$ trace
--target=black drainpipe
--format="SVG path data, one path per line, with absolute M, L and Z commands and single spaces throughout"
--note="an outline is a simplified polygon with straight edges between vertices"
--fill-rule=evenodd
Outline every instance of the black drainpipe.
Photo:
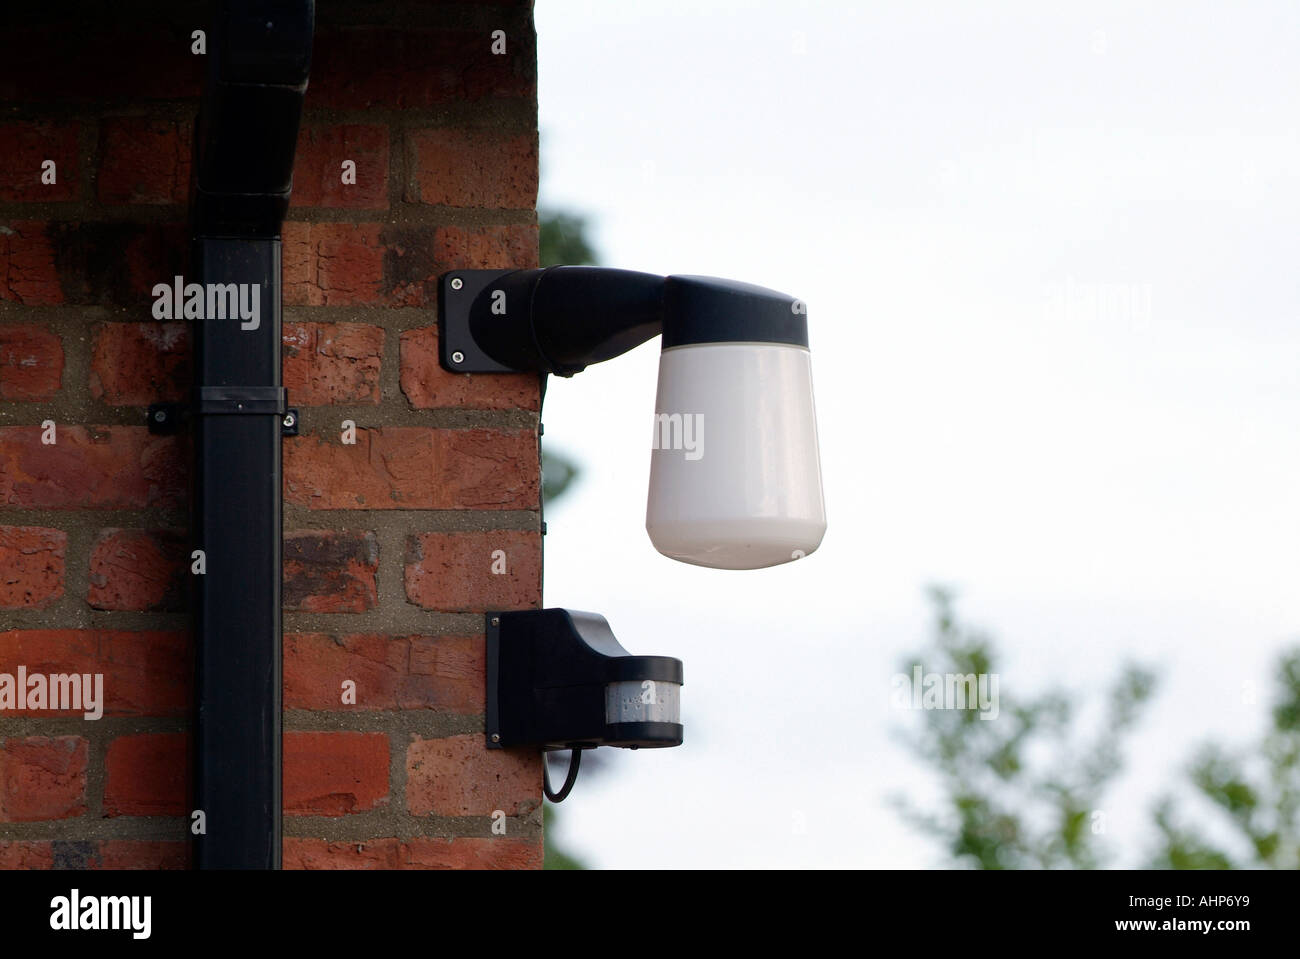
M 314 0 L 227 0 L 218 4 L 208 43 L 209 69 L 197 129 L 191 211 L 193 282 L 204 284 L 205 302 L 219 308 L 195 323 L 192 417 L 194 442 L 193 545 L 204 552 L 205 573 L 195 576 L 194 630 L 196 639 L 195 809 L 203 813 L 192 821 L 197 869 L 279 869 L 281 857 L 282 432 L 297 432 L 281 380 L 281 227 L 289 200 L 294 153 L 309 70 L 314 18 Z M 240 301 L 247 309 L 233 316 L 219 306 Z M 213 293 L 210 284 L 237 284 L 233 301 L 228 289 Z

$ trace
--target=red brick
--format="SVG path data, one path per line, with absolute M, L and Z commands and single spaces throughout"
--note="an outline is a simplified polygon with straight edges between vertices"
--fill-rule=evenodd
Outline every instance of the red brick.
M 320 839 L 285 837 L 282 844 L 283 868 L 287 870 L 387 870 L 396 868 L 402 841 L 394 838 L 369 839 L 363 842 L 332 842 Z
M 103 804 L 105 816 L 173 816 L 186 814 L 191 768 L 188 736 L 181 733 L 145 733 L 119 737 L 109 743 L 105 760 L 105 778 Z
M 0 841 L 0 870 L 35 869 L 51 869 L 55 865 L 51 841 Z
M 364 634 L 336 637 L 321 633 L 287 634 L 284 641 L 284 699 L 286 707 L 319 710 L 387 710 L 426 709 L 461 714 L 481 714 L 484 708 L 485 654 L 483 636 L 391 636 Z M 355 705 L 342 703 L 342 684 L 346 679 L 355 682 Z
M 283 799 L 285 814 L 338 816 L 360 812 L 388 805 L 389 787 L 389 749 L 387 736 L 382 733 L 338 732 L 289 732 L 284 735 L 283 780 Z
M 0 130 L 0 202 L 47 202 L 75 200 L 79 194 L 78 125 L 74 122 L 55 122 L 38 121 L 2 123 Z M 43 163 L 47 160 L 55 161 L 55 184 L 43 184 Z
M 432 326 L 403 332 L 400 338 L 400 386 L 411 405 L 417 409 L 440 408 L 459 408 L 492 410 L 517 409 L 538 410 L 540 405 L 539 377 L 532 374 L 459 374 L 446 371 L 440 365 L 437 327 Z
M 115 630 L 12 630 L 0 634 L 0 673 L 16 675 L 19 665 L 26 666 L 29 674 L 103 674 L 103 716 L 173 716 L 186 714 L 191 699 L 192 663 L 187 636 L 176 632 L 131 632 Z M 29 716 L 69 716 L 67 712 L 48 710 L 16 713 Z
M 404 199 L 408 202 L 466 208 L 531 209 L 535 207 L 538 183 L 538 157 L 536 132 L 504 135 L 493 129 L 441 128 L 408 132 L 408 161 L 412 174 L 406 185 Z
M 396 868 L 402 841 L 394 838 L 369 839 L 363 842 L 332 842 L 320 839 L 285 837 L 282 844 L 283 868 L 287 870 L 387 870 Z
M 439 252 L 439 237 L 442 230 L 429 226 L 390 225 L 382 228 L 379 239 L 384 249 L 383 274 L 379 290 L 380 301 L 390 306 L 433 307 L 437 301 L 438 277 L 446 269 Z
M 536 435 L 530 430 L 438 430 L 419 427 L 392 427 L 372 430 L 357 429 L 355 445 L 343 445 L 335 433 L 327 440 L 319 435 L 302 436 L 286 446 L 284 461 L 286 502 L 321 509 L 537 509 L 539 470 Z
M 173 870 L 186 869 L 190 862 L 190 845 L 187 841 L 164 840 L 115 840 L 93 841 L 73 840 L 0 842 L 0 869 L 66 869 L 89 870 L 164 869 Z
M 68 254 L 76 257 L 72 278 L 62 277 L 66 289 L 79 282 L 77 301 L 132 306 L 153 305 L 153 290 L 156 284 L 189 271 L 190 236 L 185 223 L 137 224 L 129 223 L 85 224 L 78 231 L 78 241 Z
M 534 224 L 490 227 L 446 227 L 438 229 L 437 242 L 437 273 L 457 269 L 530 269 L 539 266 L 538 229 Z
M 0 741 L 0 822 L 17 822 L 62 819 L 78 816 L 85 812 L 86 773 L 88 761 L 88 739 L 76 736 L 12 738 Z
M 378 224 L 304 223 L 291 221 L 284 224 L 282 235 L 282 272 L 285 304 L 318 306 L 351 305 L 382 302 L 385 254 Z
M 64 358 L 61 338 L 43 327 L 29 324 L 0 325 L 0 400 L 44 400 L 52 398 L 61 387 Z
M 386 209 L 388 204 L 389 134 L 387 127 L 379 125 L 318 125 L 304 127 L 300 132 L 295 155 L 291 207 L 311 206 L 359 209 Z M 344 160 L 355 162 L 355 184 L 342 183 Z
M 439 228 L 395 226 L 386 227 L 380 236 L 386 250 L 383 292 L 386 303 L 393 306 L 434 307 L 437 301 L 438 278 L 445 272 L 457 269 L 483 269 L 532 268 L 538 264 L 538 227 L 530 224 Z
M 57 425 L 55 444 L 43 445 L 41 427 L 0 427 L 0 504 L 30 508 L 81 509 L 178 508 L 187 495 L 187 469 L 178 437 L 151 436 L 145 427 L 112 426 L 96 427 Z
M 443 838 L 421 837 L 408 840 L 402 844 L 396 868 L 411 869 L 539 869 L 543 867 L 544 850 L 541 840 L 512 839 L 504 837 L 480 838 Z
M 184 841 L 132 840 L 108 840 L 100 843 L 98 851 L 99 857 L 94 867 L 105 870 L 134 870 L 138 869 L 157 870 L 186 870 L 190 864 L 190 844 Z
M 65 302 L 55 263 L 55 248 L 45 224 L 34 222 L 18 222 L 10 225 L 0 224 L 0 300 L 9 300 L 28 305 L 56 305 Z
M 285 869 L 532 869 L 542 868 L 543 848 L 540 841 L 498 837 L 488 838 L 466 837 L 396 839 L 392 838 L 373 839 L 362 842 L 332 842 L 327 840 L 291 837 L 283 841 L 283 864 Z
M 192 55 L 190 34 L 195 25 L 193 15 L 180 6 L 174 23 L 159 22 L 157 9 L 144 16 L 124 16 L 117 6 L 78 5 L 75 17 L 51 13 L 47 20 L 58 22 L 7 24 L 0 40 L 5 68 L 0 75 L 0 100 L 13 102 L 88 101 L 96 104 L 119 97 L 127 100 L 192 98 L 198 95 L 207 57 Z
M 362 109 L 372 107 L 406 109 L 475 101 L 487 98 L 531 98 L 535 96 L 534 36 L 524 28 L 509 30 L 506 56 L 491 54 L 491 31 L 459 31 L 410 28 L 322 27 L 317 33 L 313 52 L 312 81 L 307 94 L 308 108 Z
M 541 753 L 533 750 L 489 750 L 482 735 L 468 734 L 440 739 L 425 739 L 414 735 L 406 756 L 407 776 L 406 803 L 409 812 L 416 815 L 462 816 L 491 816 L 497 809 L 509 816 L 524 814 L 537 806 L 541 799 Z
M 89 566 L 89 588 L 87 600 L 91 608 L 117 611 L 183 608 L 187 594 L 189 564 L 186 538 L 178 531 L 152 530 L 102 529 L 92 548 Z
M 162 204 L 186 202 L 189 183 L 191 156 L 192 121 L 161 120 L 145 117 L 107 117 L 100 125 L 100 163 L 97 181 L 99 201 L 108 204 Z
M 540 532 L 504 531 L 429 533 L 412 536 L 409 541 L 405 581 L 407 598 L 423 608 L 450 611 L 485 611 L 489 609 L 517 609 L 538 607 L 541 599 L 542 546 Z M 507 573 L 493 573 L 493 552 L 504 550 Z
M 0 224 L 0 298 L 31 304 L 104 304 L 136 307 L 152 305 L 152 290 L 157 281 L 187 272 L 189 240 L 186 224 L 120 221 L 62 222 Z
M 16 223 L 0 226 L 0 298 L 33 305 L 55 305 L 64 303 L 139 306 L 152 305 L 152 288 L 159 280 L 186 272 L 189 244 L 187 227 L 182 223 L 111 222 L 88 222 Z
M 483 636 L 411 636 L 410 683 L 404 687 L 399 703 L 400 709 L 429 708 L 459 713 L 482 713 L 485 707 L 486 654 Z
M 538 261 L 538 231 L 536 225 L 524 224 L 459 227 L 286 222 L 283 233 L 283 271 L 286 305 L 327 306 L 373 304 L 427 308 L 436 304 L 439 275 L 453 269 L 534 268 Z
M 18 608 L 43 609 L 62 597 L 64 589 L 66 534 L 60 530 L 37 527 L 0 526 L 0 608 Z
M 285 609 L 327 613 L 360 612 L 374 608 L 378 601 L 376 577 L 379 563 L 379 550 L 376 536 L 370 531 L 335 531 L 305 530 L 285 534 L 283 603 Z
M 336 404 L 378 404 L 381 398 L 380 375 L 386 330 L 381 327 L 354 323 L 305 323 L 286 323 L 283 332 L 283 379 L 295 406 L 310 406 Z
M 178 401 L 186 396 L 189 381 L 190 335 L 186 322 L 149 322 L 133 323 L 117 322 L 97 325 L 88 383 L 91 394 L 110 405 L 145 406 L 153 402 Z

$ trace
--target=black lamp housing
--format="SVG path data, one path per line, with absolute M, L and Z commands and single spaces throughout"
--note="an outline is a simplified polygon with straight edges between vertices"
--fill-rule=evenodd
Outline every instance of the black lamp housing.
M 683 683 L 683 665 L 679 659 L 662 656 L 634 656 L 621 646 L 602 615 L 553 607 L 553 609 L 487 613 L 487 677 L 486 734 L 489 747 L 539 746 L 545 749 L 586 749 L 604 745 L 636 749 L 676 746 L 683 742 L 683 727 L 680 722 L 680 689 Z

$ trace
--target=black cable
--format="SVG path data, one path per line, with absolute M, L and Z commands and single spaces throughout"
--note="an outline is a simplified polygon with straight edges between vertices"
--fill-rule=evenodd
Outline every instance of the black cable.
M 552 792 L 549 776 L 549 761 L 543 752 L 544 791 L 546 797 L 554 803 L 559 803 L 565 799 L 575 784 L 580 765 L 582 750 L 578 748 L 570 749 L 570 758 L 568 771 L 564 782 L 558 793 Z

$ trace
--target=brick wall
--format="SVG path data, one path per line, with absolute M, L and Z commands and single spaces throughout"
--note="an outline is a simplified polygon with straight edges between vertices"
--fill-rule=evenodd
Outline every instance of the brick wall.
M 450 376 L 437 366 L 436 278 L 447 269 L 537 266 L 535 45 L 529 4 L 336 1 L 320 4 L 312 72 L 284 236 L 284 380 L 303 432 L 285 442 L 284 859 L 286 868 L 537 867 L 542 863 L 539 757 L 483 748 L 484 609 L 538 607 L 541 596 L 537 379 L 528 376 Z M 141 423 L 148 402 L 184 399 L 189 385 L 189 324 L 151 319 L 151 286 L 187 272 L 186 196 L 203 58 L 191 53 L 191 31 L 207 28 L 205 5 L 168 2 L 35 4 L 12 0 L 0 55 L 0 673 L 103 673 L 106 708 L 97 722 L 69 712 L 0 710 L 0 867 L 186 867 L 193 659 L 188 627 L 187 438 L 151 436 Z M 505 30 L 507 53 L 492 54 L 492 31 Z M 493 551 L 506 551 L 506 573 L 492 573 Z M 43 161 L 55 161 L 56 182 L 41 183 Z M 355 162 L 356 184 L 342 183 L 343 161 Z M 344 681 L 356 683 L 356 705 L 343 703 Z M 341 442 L 347 420 L 355 423 L 355 445 Z

